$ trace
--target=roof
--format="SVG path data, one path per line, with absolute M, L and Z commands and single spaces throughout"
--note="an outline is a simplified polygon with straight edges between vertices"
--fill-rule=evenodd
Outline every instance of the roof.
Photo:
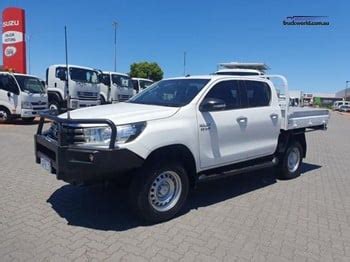
M 232 69 L 220 69 L 217 71 L 215 72 L 244 72 L 259 73 L 260 75 L 261 71 L 260 70 L 254 69 L 249 69 L 239 68 L 236 68 Z
M 137 78 L 133 77 L 132 80 L 141 80 L 155 82 L 151 80 L 150 79 L 142 78 Z
M 8 74 L 18 76 L 16 75 L 21 76 L 23 76 L 32 77 L 40 79 L 38 76 L 27 74 L 17 73 L 2 71 L 0 71 L 1 74 Z
M 107 71 L 102 71 L 102 73 L 107 74 L 114 74 L 126 76 L 130 76 L 128 74 L 119 72 Z
M 84 69 L 89 70 L 93 70 L 98 71 L 98 69 L 96 69 L 89 67 L 82 66 L 76 65 L 68 64 L 68 67 L 72 67 Z M 49 67 L 66 67 L 66 64 L 52 64 L 54 65 L 50 65 Z
M 251 80 L 268 81 L 268 79 L 261 77 L 252 75 L 252 76 L 231 75 L 195 75 L 193 76 L 185 76 L 169 78 L 165 79 L 166 80 L 186 79 L 206 79 L 211 80 L 228 79 L 240 79 Z
M 270 68 L 264 63 L 246 63 L 234 62 L 230 62 L 228 63 L 219 63 L 219 68 L 232 69 L 253 69 L 258 70 L 262 72 L 264 72 Z

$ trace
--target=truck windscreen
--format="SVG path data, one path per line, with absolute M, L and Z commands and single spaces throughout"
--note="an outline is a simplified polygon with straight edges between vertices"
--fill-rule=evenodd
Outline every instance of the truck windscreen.
M 39 79 L 34 77 L 25 76 L 19 75 L 15 75 L 15 77 L 19 85 L 21 90 L 24 91 L 31 93 L 45 93 L 45 88 Z
M 69 69 L 70 73 L 70 78 L 75 81 L 89 83 L 97 84 L 98 82 L 98 74 L 96 71 L 79 68 L 70 67 Z
M 130 77 L 122 75 L 118 75 L 114 74 L 112 76 L 112 80 L 113 84 L 114 84 L 121 87 L 131 88 L 131 89 L 133 88 L 133 84 L 130 78 Z

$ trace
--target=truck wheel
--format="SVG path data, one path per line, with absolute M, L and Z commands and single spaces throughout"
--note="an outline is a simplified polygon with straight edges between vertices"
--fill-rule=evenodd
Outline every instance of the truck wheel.
M 189 188 L 189 180 L 186 170 L 178 163 L 168 162 L 156 167 L 146 167 L 138 172 L 133 179 L 130 186 L 130 199 L 131 205 L 136 214 L 144 220 L 154 223 L 165 221 L 171 219 L 179 212 L 186 200 Z
M 294 141 L 289 144 L 289 145 L 281 160 L 280 166 L 280 170 L 279 174 L 281 179 L 291 179 L 300 176 L 301 172 L 302 159 L 303 151 L 302 147 L 299 142 L 295 141 Z
M 30 123 L 34 121 L 35 117 L 25 117 L 27 118 L 22 118 L 22 121 L 26 123 Z
M 101 105 L 107 104 L 106 103 L 106 101 L 102 95 L 100 95 L 100 99 Z
M 57 115 L 60 111 L 60 107 L 58 102 L 56 101 L 50 101 L 49 104 L 49 110 L 52 111 L 56 112 Z
M 11 116 L 11 114 L 6 108 L 2 107 L 0 107 L 0 123 L 4 123 L 10 120 Z

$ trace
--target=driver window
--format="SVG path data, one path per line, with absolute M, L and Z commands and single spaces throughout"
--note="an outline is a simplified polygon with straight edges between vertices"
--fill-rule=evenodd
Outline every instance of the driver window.
M 17 85 L 13 77 L 8 75 L 0 75 L 0 89 L 3 90 L 16 94 L 19 94 L 19 89 L 18 91 Z
M 241 103 L 240 102 L 240 90 L 239 85 L 237 80 L 232 80 L 228 81 L 223 81 L 217 84 L 213 87 L 211 89 L 204 98 L 207 99 L 213 98 L 222 100 L 226 105 L 226 109 L 225 110 L 235 109 L 236 108 L 240 108 Z

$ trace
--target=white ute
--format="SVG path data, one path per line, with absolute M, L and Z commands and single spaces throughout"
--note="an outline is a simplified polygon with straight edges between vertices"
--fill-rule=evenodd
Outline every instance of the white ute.
M 48 107 L 48 97 L 44 87 L 40 79 L 31 75 L 14 73 L 4 72 L 0 72 L 0 122 L 5 122 L 12 119 L 21 117 L 24 122 L 30 122 L 42 112 L 47 111 Z
M 176 78 L 161 80 L 132 98 L 128 102 L 83 109 L 72 111 L 69 119 L 66 113 L 57 117 L 48 115 L 42 116 L 35 139 L 35 147 L 36 161 L 59 179 L 74 184 L 90 183 L 99 181 L 118 180 L 129 183 L 131 206 L 143 219 L 154 222 L 160 222 L 174 217 L 185 203 L 189 189 L 199 181 L 275 166 L 279 171 L 279 176 L 285 179 L 295 178 L 301 174 L 302 159 L 306 156 L 305 130 L 326 130 L 329 117 L 328 110 L 295 108 L 291 111 L 288 105 L 288 94 L 286 106 L 281 108 L 274 85 L 269 79 L 278 78 L 282 80 L 288 93 L 287 80 L 281 76 L 255 77 L 208 75 Z M 49 128 L 44 126 L 45 117 L 54 122 Z

